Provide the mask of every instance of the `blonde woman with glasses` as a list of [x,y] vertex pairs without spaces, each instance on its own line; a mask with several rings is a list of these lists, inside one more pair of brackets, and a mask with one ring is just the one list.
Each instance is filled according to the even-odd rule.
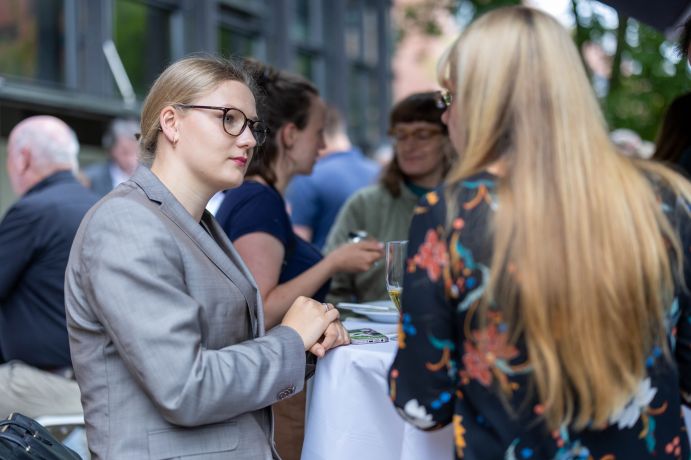
[[689,459],[689,445],[679,408],[691,389],[691,319],[687,286],[691,278],[687,260],[691,242],[689,212],[690,186],[681,176],[662,166],[621,157],[609,141],[606,127],[570,34],[551,17],[528,7],[498,9],[480,18],[463,33],[440,61],[441,81],[451,95],[444,119],[460,156],[444,188],[423,198],[410,227],[408,269],[404,283],[398,353],[390,371],[390,394],[401,415],[424,430],[454,424],[456,459]]
[[279,323],[267,331],[258,288],[250,272],[216,220],[204,209],[209,199],[218,191],[239,186],[256,147],[266,140],[267,128],[258,116],[256,101],[258,91],[252,78],[242,66],[216,57],[187,57],[171,65],[157,78],[142,105],[140,155],[144,166],[91,209],[82,222],[73,245],[66,274],[65,295],[71,354],[84,408],[88,442],[92,459],[160,459],[183,458],[263,460],[279,457],[274,445],[271,405],[302,391],[307,367],[306,350],[322,356],[329,347],[338,345],[338,314],[332,307],[304,297],[296,298]]

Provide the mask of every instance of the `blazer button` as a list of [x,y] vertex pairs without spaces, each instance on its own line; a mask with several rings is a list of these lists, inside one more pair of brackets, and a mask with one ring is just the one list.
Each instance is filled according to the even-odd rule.
[[277,400],[281,400],[285,399],[293,394],[295,390],[295,386],[291,386],[291,387],[281,390],[277,395]]

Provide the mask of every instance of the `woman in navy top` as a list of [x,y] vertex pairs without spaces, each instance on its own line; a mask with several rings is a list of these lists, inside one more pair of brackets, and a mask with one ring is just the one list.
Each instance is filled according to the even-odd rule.
[[[247,170],[245,182],[238,188],[228,191],[216,216],[255,278],[264,303],[264,316],[267,329],[279,323],[294,300],[301,295],[323,300],[331,277],[338,272],[359,272],[368,270],[383,254],[380,242],[368,241],[344,245],[323,258],[316,248],[299,237],[293,231],[282,195],[294,174],[310,174],[320,149],[324,148],[323,129],[326,107],[317,90],[310,82],[296,75],[279,71],[256,61],[248,61],[247,65],[265,96],[264,101],[260,101],[260,111],[270,130],[265,144],[254,155]],[[299,459],[304,433],[304,413],[305,401],[304,392],[274,406],[276,425],[275,437],[278,450],[284,460]],[[349,342],[347,333],[339,323],[338,341]]]
[[[236,241],[243,236],[258,232],[267,234],[279,241],[285,252],[278,280],[277,285],[285,283],[300,275],[322,260],[322,255],[316,247],[296,235],[293,231],[289,216],[286,212],[286,204],[281,194],[273,185],[266,185],[253,179],[247,179],[241,186],[228,193],[216,215],[231,241]],[[328,279],[311,297],[319,301],[323,301],[328,290],[329,283]],[[258,247],[253,250],[261,254],[262,248]]]
[[681,403],[691,401],[691,306],[689,302],[691,234],[690,204],[691,186],[682,176],[659,164],[637,161],[616,153],[578,53],[568,32],[550,15],[526,7],[492,10],[465,30],[442,60],[442,83],[448,90],[444,119],[461,160],[448,175],[448,185],[421,200],[411,223],[397,355],[390,371],[390,395],[401,415],[421,429],[432,430],[453,423],[455,444],[448,458],[526,460],[592,460],[689,459],[689,442],[681,413]]

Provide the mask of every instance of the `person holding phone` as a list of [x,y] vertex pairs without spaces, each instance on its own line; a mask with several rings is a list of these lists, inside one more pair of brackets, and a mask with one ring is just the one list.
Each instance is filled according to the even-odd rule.
[[[390,113],[390,134],[394,141],[394,157],[384,169],[378,183],[360,190],[350,197],[341,209],[330,231],[324,251],[328,254],[339,249],[348,242],[351,234],[364,234],[364,241],[383,241],[406,240],[407,232],[419,198],[436,188],[443,180],[455,158],[456,154],[449,139],[447,129],[442,120],[444,105],[438,92],[412,93],[395,104]],[[385,299],[389,296],[387,292],[385,263],[377,263],[368,271],[349,273],[338,273],[333,277],[327,299],[335,304],[339,302],[365,302]]]

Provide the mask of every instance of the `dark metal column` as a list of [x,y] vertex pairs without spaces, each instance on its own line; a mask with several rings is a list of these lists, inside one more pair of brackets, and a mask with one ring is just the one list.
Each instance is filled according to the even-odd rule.
[[349,86],[348,81],[348,60],[346,55],[345,42],[346,31],[345,27],[346,9],[346,0],[330,0],[323,10],[325,39],[326,83],[325,99],[335,106],[344,114],[348,113]]

